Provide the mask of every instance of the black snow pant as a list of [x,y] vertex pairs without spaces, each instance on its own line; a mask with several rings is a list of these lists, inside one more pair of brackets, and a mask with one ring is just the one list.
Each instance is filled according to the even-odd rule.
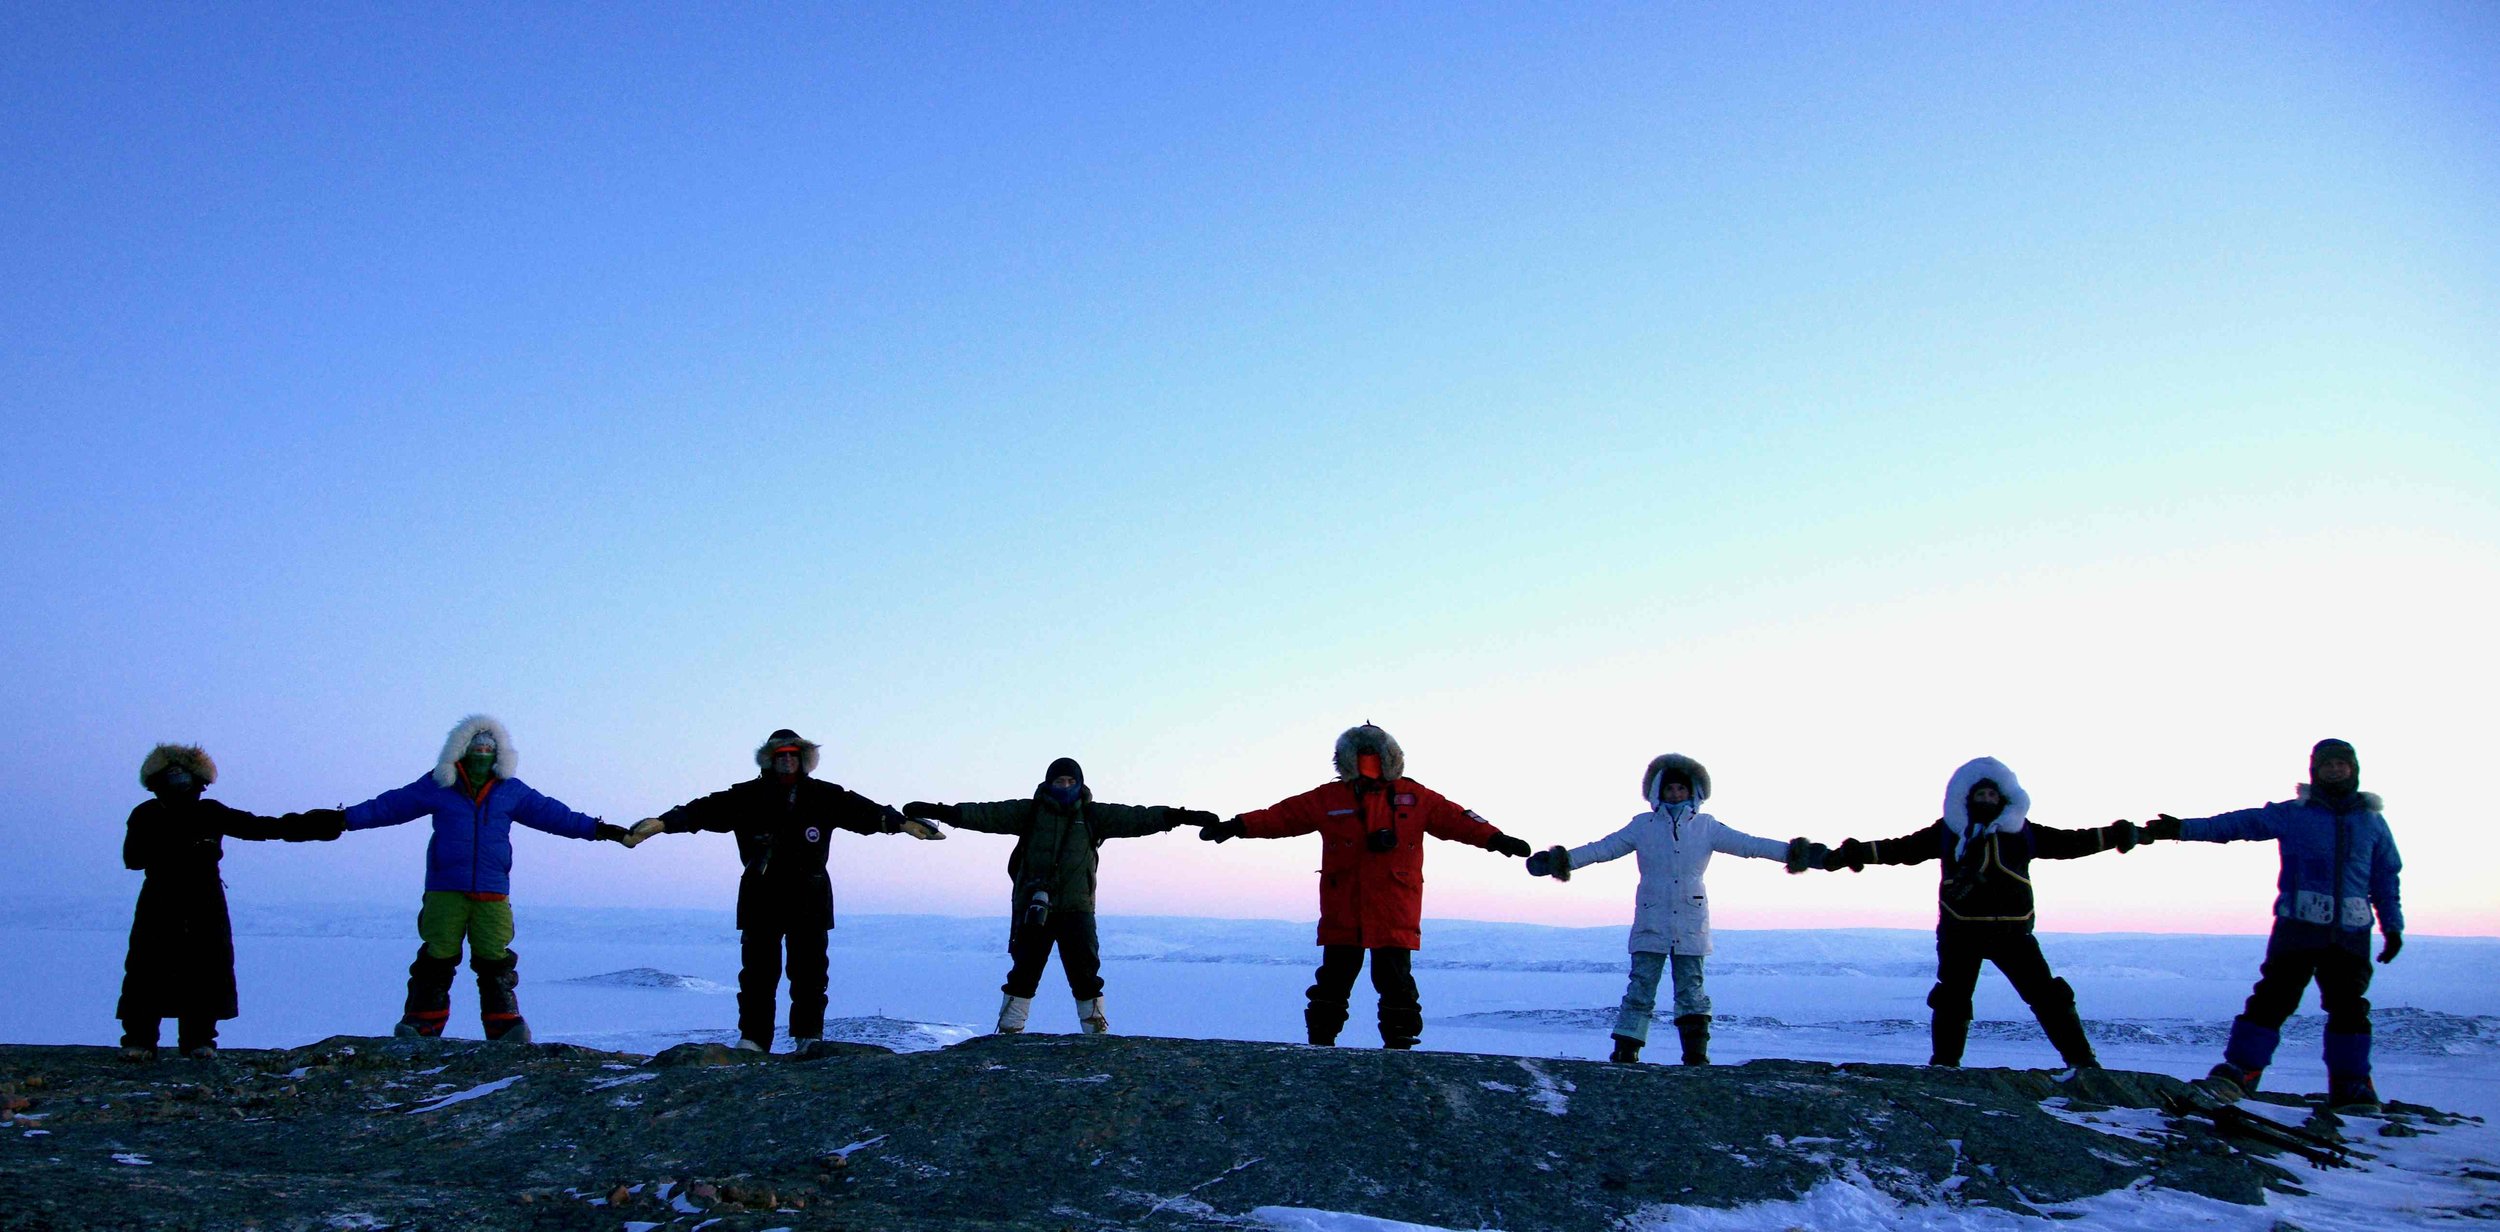
[[[1385,1048],[1409,1049],[1419,1042],[1423,1025],[1418,988],[1412,973],[1413,951],[1389,946],[1370,950],[1372,984],[1378,995],[1378,1021]],[[1349,1016],[1349,999],[1355,979],[1364,965],[1365,949],[1355,945],[1330,945],[1323,947],[1323,960],[1315,973],[1315,983],[1307,990],[1306,1025],[1310,1044],[1332,1046]]]
[[[211,1017],[184,1017],[177,1019],[179,1048],[185,1051],[198,1047],[215,1047],[218,1036],[218,1019]],[[157,1018],[129,1018],[121,1020],[124,1030],[122,1047],[154,1048],[159,1045],[162,1020]]]
[[1104,989],[1095,913],[1088,911],[1050,911],[1044,924],[1031,926],[1020,921],[1011,928],[1010,944],[1011,968],[1001,989],[1008,995],[1028,999],[1035,995],[1054,944],[1074,998],[1083,1002],[1101,997]]
[[1932,1066],[1959,1066],[1973,1013],[1973,995],[1983,962],[1993,962],[2037,1017],[2047,1037],[2070,1066],[2090,1066],[2098,1064],[2082,1026],[2071,985],[2053,975],[2037,941],[2029,929],[1990,924],[1959,924],[1949,921],[1938,927],[1938,975],[1927,1001],[1931,1009]]
[[2246,1002],[2242,1016],[2263,1027],[2277,1029],[2295,1012],[2307,987],[2314,979],[2327,1020],[2325,1031],[2341,1035],[2370,1034],[2370,1002],[2365,998],[2373,973],[2368,953],[2368,933],[2359,933],[2360,948],[2317,937],[2325,931],[2277,927],[2271,935],[2259,979]]
[[783,973],[783,952],[786,945],[791,1007],[788,1027],[793,1038],[822,1037],[828,996],[828,930],[801,930],[755,927],[742,930],[742,962],[738,998],[739,1036],[770,1049],[774,1036],[777,989]]

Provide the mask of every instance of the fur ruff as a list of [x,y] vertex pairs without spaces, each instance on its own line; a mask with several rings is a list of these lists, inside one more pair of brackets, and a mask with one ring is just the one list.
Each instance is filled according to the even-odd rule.
[[2026,823],[2031,800],[2010,768],[1993,757],[1981,757],[1966,763],[1955,771],[1949,783],[1943,807],[1943,821],[1948,830],[1958,838],[1967,839],[1971,826],[1967,806],[1967,795],[1981,779],[1994,781],[2005,800],[2004,809],[1995,821],[1982,829],[2005,833],[2019,832]]
[[776,746],[794,743],[799,746],[800,758],[800,771],[803,776],[812,775],[820,761],[820,746],[814,742],[797,737],[779,740],[769,738],[758,747],[755,756],[756,765],[762,770],[770,770],[771,750]]
[[1697,761],[1683,754],[1669,753],[1654,758],[1645,769],[1642,781],[1642,794],[1654,810],[1663,806],[1658,794],[1663,771],[1673,769],[1681,771],[1691,784],[1693,801],[1697,804],[1710,798],[1711,780],[1705,767]]
[[163,772],[172,768],[181,768],[203,785],[213,784],[218,776],[214,762],[200,746],[162,743],[155,746],[143,761],[140,777],[143,786],[153,790],[153,782]]
[[491,735],[496,743],[496,756],[491,772],[500,779],[513,779],[517,773],[517,752],[505,727],[491,715],[475,714],[462,719],[448,734],[432,776],[437,785],[448,788],[458,782],[458,764],[472,739],[481,732]]
[[1367,723],[1347,730],[1338,737],[1334,750],[1334,766],[1339,780],[1351,782],[1357,778],[1358,757],[1365,753],[1377,754],[1381,759],[1383,780],[1393,782],[1402,779],[1405,766],[1402,747],[1384,730]]
[[[2383,813],[2382,799],[2374,792],[2356,792],[2356,800],[2366,812]],[[2313,785],[2306,783],[2296,785],[2296,800],[2305,803],[2310,799]]]

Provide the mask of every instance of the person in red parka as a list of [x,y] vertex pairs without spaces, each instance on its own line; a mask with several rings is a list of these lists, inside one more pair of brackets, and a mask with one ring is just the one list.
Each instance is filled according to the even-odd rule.
[[1469,843],[1515,859],[1528,857],[1531,846],[1412,779],[1404,778],[1403,750],[1383,729],[1367,724],[1343,732],[1334,746],[1337,781],[1201,830],[1201,838],[1219,843],[1234,837],[1281,838],[1319,831],[1323,838],[1318,943],[1324,950],[1304,1015],[1311,1045],[1333,1045],[1348,1016],[1349,996],[1368,949],[1384,1047],[1405,1050],[1419,1042],[1423,1021],[1410,960],[1420,946],[1423,840],[1426,836]]

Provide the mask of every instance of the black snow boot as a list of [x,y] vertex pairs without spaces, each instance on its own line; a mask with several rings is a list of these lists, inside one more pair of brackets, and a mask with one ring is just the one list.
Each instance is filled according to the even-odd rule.
[[1689,1066],[1705,1066],[1710,1064],[1708,1057],[1711,1015],[1684,1015],[1674,1020],[1682,1046],[1682,1064]]
[[1958,1067],[1963,1059],[1970,1020],[1967,1015],[1952,1015],[1939,1011],[1931,1019],[1931,1059],[1929,1065],[1939,1067]]
[[403,1015],[393,1034],[403,1037],[440,1037],[448,1020],[450,987],[456,975],[458,958],[435,959],[421,946],[409,969],[409,980]]
[[1342,1005],[1327,1007],[1314,1004],[1306,1006],[1305,1016],[1308,1043],[1315,1046],[1333,1046],[1349,1015],[1348,1009]]
[[1612,1036],[1613,1049],[1609,1059],[1610,1063],[1629,1064],[1638,1062],[1644,1045],[1644,1041],[1616,1033]]
[[502,959],[490,961],[472,956],[471,965],[476,977],[479,993],[481,1019],[486,1039],[526,1044],[531,1041],[529,1029],[517,1006],[517,952],[508,951]]
[[2038,1018],[2049,1040],[2069,1067],[2078,1070],[2097,1069],[2099,1065],[2076,1008],[2070,1003],[2038,1011]]

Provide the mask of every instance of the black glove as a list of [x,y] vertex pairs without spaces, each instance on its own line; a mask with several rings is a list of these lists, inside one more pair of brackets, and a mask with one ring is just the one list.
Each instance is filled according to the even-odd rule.
[[2111,823],[2103,831],[2106,843],[2122,853],[2130,852],[2141,840],[2140,827],[2130,820],[2121,820]]
[[1237,817],[1204,826],[1200,829],[1199,836],[1202,840],[1221,843],[1246,834],[1246,825]]
[[1530,876],[1541,877],[1549,875],[1552,861],[1550,853],[1540,852],[1528,856],[1526,863],[1526,870]]
[[1527,858],[1534,849],[1524,840],[1511,835],[1497,833],[1486,844],[1487,849],[1504,856],[1512,858]]
[[961,809],[958,805],[917,801],[905,803],[902,810],[905,817],[938,821],[950,824],[959,824],[962,814]]
[[294,825],[295,831],[287,836],[287,841],[331,841],[341,837],[345,829],[344,812],[337,809],[320,809],[287,815],[283,820]]
[[[1818,857],[1817,848],[1821,845],[1812,843],[1802,836],[1791,839],[1785,858],[1788,873],[1795,874],[1822,867],[1822,860]],[[1828,856],[1827,850],[1821,855]]]
[[1826,869],[1845,867],[1854,872],[1861,872],[1872,855],[1870,845],[1852,838],[1844,841],[1830,856],[1826,863]]
[[1551,876],[1560,881],[1569,881],[1572,870],[1572,864],[1568,850],[1558,845],[1529,856],[1526,863],[1527,871],[1533,876]]
[[2389,930],[2384,933],[2384,945],[2376,960],[2381,964],[2388,964],[2393,962],[2401,950],[2403,944],[2401,932]]
[[595,823],[593,839],[599,841],[623,842],[629,832],[627,828],[603,822]]
[[2139,827],[2140,841],[2179,841],[2182,837],[2180,819],[2165,813],[2157,816],[2154,820],[2144,823]]
[[1219,819],[1215,813],[1200,810],[1176,809],[1171,814],[1175,819],[1172,825],[1166,828],[1176,829],[1185,826],[1203,829],[1218,823]]

